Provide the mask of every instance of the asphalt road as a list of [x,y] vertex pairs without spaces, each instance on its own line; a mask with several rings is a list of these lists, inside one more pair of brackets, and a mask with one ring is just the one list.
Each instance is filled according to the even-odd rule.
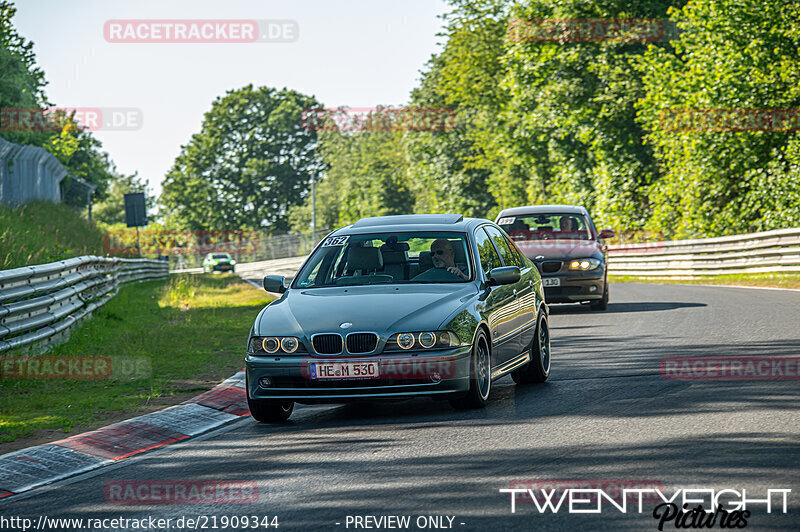
[[[586,479],[594,485],[622,479],[660,483],[668,495],[681,488],[747,489],[749,498],[762,498],[768,488],[792,488],[787,515],[776,508],[768,515],[764,505],[752,505],[747,530],[797,530],[800,522],[800,381],[678,381],[661,378],[659,360],[669,356],[800,356],[800,292],[672,285],[614,284],[608,312],[591,312],[577,305],[552,307],[553,368],[550,380],[544,385],[517,386],[507,377],[495,383],[491,405],[480,411],[454,412],[447,403],[424,400],[368,405],[297,407],[289,425],[260,425],[247,418],[205,439],[191,441],[33,493],[26,498],[0,503],[0,516],[117,517],[278,516],[281,530],[355,530],[346,526],[348,516],[409,515],[413,531],[417,516],[450,516],[455,530],[657,530],[650,503],[640,515],[631,505],[625,514],[606,504],[601,514],[539,513],[533,504],[520,503],[512,515],[509,496],[498,492],[516,480]],[[103,487],[108,481],[225,480],[256,482],[259,502],[241,505],[122,505],[105,503]]]

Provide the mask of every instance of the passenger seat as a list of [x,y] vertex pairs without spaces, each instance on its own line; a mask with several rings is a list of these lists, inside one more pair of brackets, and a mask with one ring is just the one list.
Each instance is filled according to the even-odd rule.
[[405,281],[409,280],[409,266],[407,252],[401,249],[389,249],[386,245],[382,245],[380,249],[383,259],[383,273],[392,276],[395,281]]

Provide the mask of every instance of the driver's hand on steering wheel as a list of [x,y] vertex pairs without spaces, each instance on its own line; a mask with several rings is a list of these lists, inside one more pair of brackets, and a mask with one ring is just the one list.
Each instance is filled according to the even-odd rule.
[[447,271],[457,276],[458,276],[464,280],[468,280],[468,278],[458,267],[452,266],[447,268]]

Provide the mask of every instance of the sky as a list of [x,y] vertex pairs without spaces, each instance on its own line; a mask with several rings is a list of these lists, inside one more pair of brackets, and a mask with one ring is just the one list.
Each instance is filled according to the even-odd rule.
[[[127,129],[94,131],[120,172],[128,174],[136,171],[149,182],[151,192],[160,193],[160,184],[182,147],[201,127],[203,116],[215,98],[229,90],[250,85],[292,89],[314,96],[327,107],[371,107],[377,105],[404,105],[418,81],[425,64],[440,47],[441,16],[448,8],[442,0],[74,0],[16,0],[15,28],[28,40],[33,41],[38,65],[44,70],[48,83],[46,93],[50,102],[59,107],[133,110],[142,123],[131,122]],[[285,20],[297,22],[298,35],[294,42],[214,43],[124,43],[107,41],[103,32],[106,21],[123,19],[226,19]]]

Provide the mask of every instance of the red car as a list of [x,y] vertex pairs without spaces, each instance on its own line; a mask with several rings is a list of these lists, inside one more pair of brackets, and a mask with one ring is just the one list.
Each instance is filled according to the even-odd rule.
[[588,303],[593,310],[606,310],[609,299],[606,262],[608,250],[604,240],[615,236],[615,232],[609,229],[597,231],[588,212],[584,207],[564,205],[540,205],[510,208],[501,211],[496,220],[497,224],[504,229],[525,255],[536,264],[541,273],[547,303]]

